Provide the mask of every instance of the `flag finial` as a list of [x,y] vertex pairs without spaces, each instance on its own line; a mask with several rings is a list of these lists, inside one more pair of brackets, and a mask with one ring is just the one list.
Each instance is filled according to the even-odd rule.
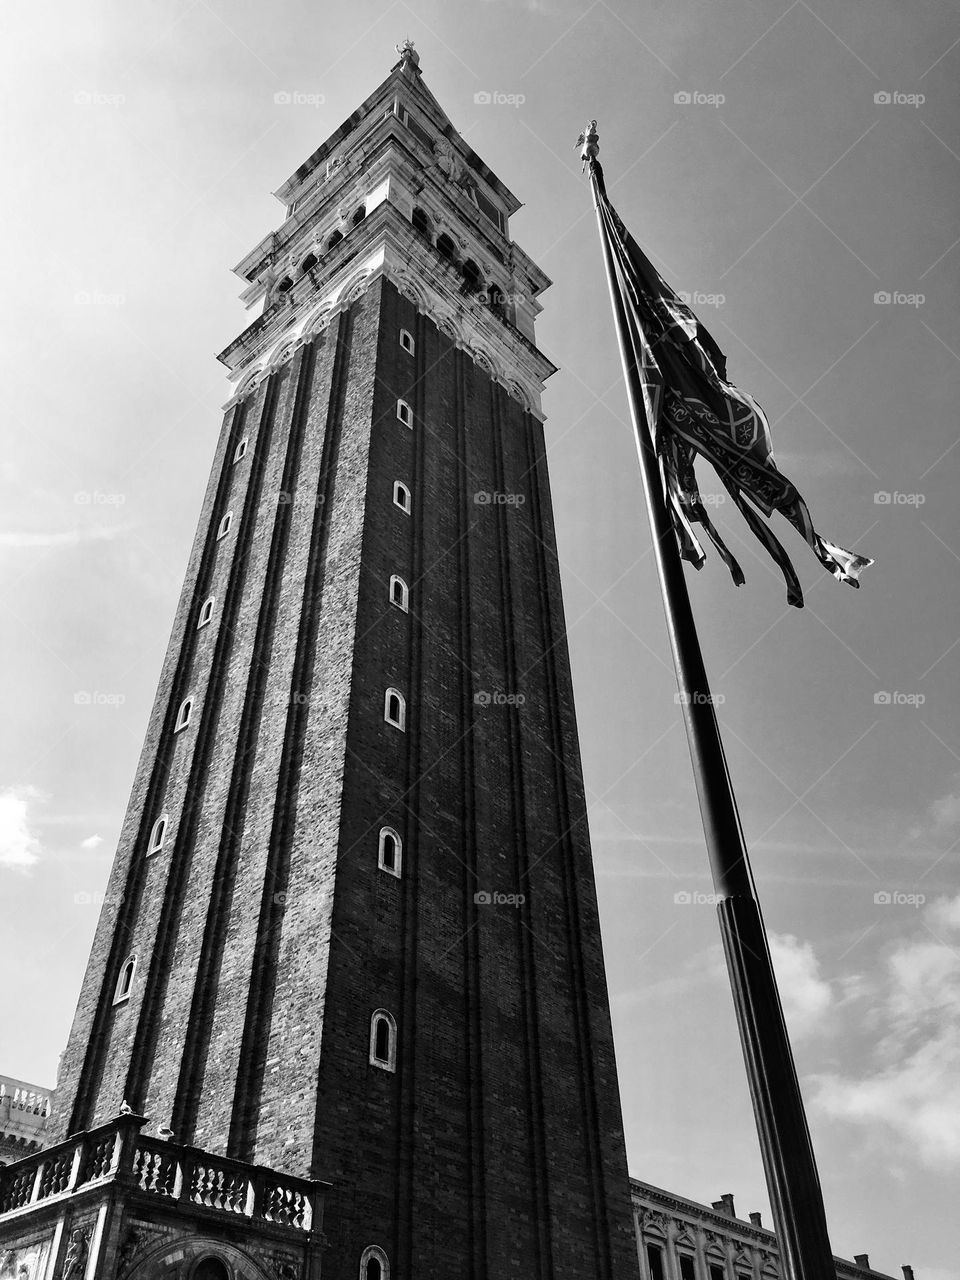
[[594,119],[589,121],[586,127],[579,136],[575,145],[581,148],[580,157],[583,163],[583,172],[586,172],[587,166],[596,159],[599,151],[599,142],[597,130],[597,121]]

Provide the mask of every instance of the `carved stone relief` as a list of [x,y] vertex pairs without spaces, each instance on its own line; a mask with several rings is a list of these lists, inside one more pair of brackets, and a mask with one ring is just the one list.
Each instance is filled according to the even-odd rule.
[[48,1239],[0,1251],[0,1280],[41,1280],[50,1248],[51,1241]]

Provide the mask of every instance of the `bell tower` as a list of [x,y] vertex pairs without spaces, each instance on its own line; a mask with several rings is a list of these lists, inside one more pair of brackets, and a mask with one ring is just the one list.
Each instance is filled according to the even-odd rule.
[[31,1259],[27,1280],[176,1276],[178,1280],[418,1280],[451,1275],[479,1280],[612,1280],[638,1272],[545,455],[540,392],[553,367],[533,341],[546,276],[509,236],[519,201],[459,136],[425,85],[409,41],[387,79],[277,191],[287,215],[238,265],[245,303],[260,314],[220,355],[234,382],[107,894],[58,1082],[55,1146],[0,1172],[0,1239]]

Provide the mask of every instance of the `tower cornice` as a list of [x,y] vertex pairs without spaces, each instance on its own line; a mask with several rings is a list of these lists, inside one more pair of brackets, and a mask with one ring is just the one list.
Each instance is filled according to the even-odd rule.
[[434,162],[424,167],[425,147],[392,112],[382,117],[356,141],[350,152],[334,159],[333,165],[297,196],[297,208],[280,227],[266,235],[234,268],[234,273],[255,287],[245,292],[242,299],[251,306],[264,294],[263,273],[281,267],[285,254],[290,254],[311,231],[316,242],[335,226],[337,206],[362,173],[369,186],[376,186],[377,178],[389,168],[391,143],[406,155],[410,185],[419,191],[428,190],[441,202],[450,202],[494,257],[508,265],[512,262],[521,267],[539,295],[552,281],[522,249],[487,219],[455,184],[444,179]]
[[463,294],[457,272],[386,202],[379,206],[336,247],[342,258],[331,267],[320,287],[307,274],[218,356],[238,385],[229,407],[264,376],[290,358],[299,344],[326,327],[332,317],[362,294],[377,278],[386,277],[459,345],[489,365],[494,379],[542,421],[540,400],[543,384],[557,368],[531,341],[477,297]]

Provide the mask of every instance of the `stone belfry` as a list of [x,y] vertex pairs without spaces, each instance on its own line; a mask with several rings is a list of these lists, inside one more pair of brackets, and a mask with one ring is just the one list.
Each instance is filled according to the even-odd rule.
[[287,216],[239,265],[245,301],[263,312],[220,356],[234,382],[106,899],[58,1082],[55,1145],[0,1172],[0,1240],[25,1280],[349,1280],[610,1280],[637,1275],[619,1100],[539,406],[550,363],[533,344],[538,295],[550,282],[508,235],[519,202],[457,134],[424,83],[409,41],[388,78],[278,191]]

